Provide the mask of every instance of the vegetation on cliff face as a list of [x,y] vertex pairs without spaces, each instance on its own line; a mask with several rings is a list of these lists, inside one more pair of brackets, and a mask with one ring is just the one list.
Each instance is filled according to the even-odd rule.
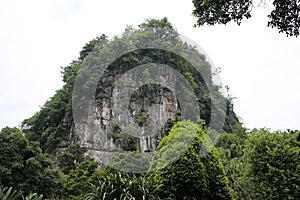
[[[60,148],[65,148],[69,145],[78,142],[78,137],[74,132],[74,123],[72,115],[72,95],[74,83],[79,70],[87,55],[96,57],[89,60],[96,60],[97,55],[94,49],[95,46],[100,49],[109,45],[116,46],[120,49],[129,34],[136,34],[135,38],[142,40],[147,33],[147,28],[151,27],[164,28],[169,28],[170,32],[164,33],[162,41],[152,40],[153,43],[159,42],[163,44],[165,39],[166,45],[170,46],[166,38],[175,38],[179,35],[165,17],[163,20],[149,20],[139,26],[138,30],[128,27],[121,38],[115,38],[111,41],[108,41],[107,36],[103,35],[94,39],[85,45],[82,50],[78,59],[74,61],[68,66],[62,69],[62,73],[64,84],[63,88],[57,91],[55,95],[46,102],[39,112],[30,118],[23,121],[22,126],[22,131],[30,141],[39,141],[43,152],[54,154],[58,153]],[[111,101],[111,91],[113,86],[113,82],[122,74],[133,67],[148,63],[158,63],[165,64],[179,71],[189,82],[198,98],[199,106],[200,118],[206,121],[206,125],[210,123],[211,115],[211,98],[206,87],[215,87],[212,82],[211,71],[211,67],[203,55],[199,54],[198,51],[187,45],[182,43],[177,39],[173,40],[177,42],[175,48],[183,48],[190,52],[189,54],[197,56],[201,67],[205,74],[200,75],[185,59],[173,53],[162,50],[141,49],[134,51],[122,56],[113,62],[100,80],[97,87],[96,98],[100,111],[103,106],[102,104],[103,100]],[[156,103],[155,95],[160,97],[159,91],[163,90],[162,86],[147,85],[130,100],[136,104],[143,103],[150,98],[150,105]],[[224,127],[224,131],[231,132],[238,120],[233,111],[232,103],[227,99],[227,104],[226,119]],[[147,121],[147,116],[143,115],[143,110],[134,113],[141,126]],[[122,142],[119,135],[111,133],[108,137],[114,137],[122,147]],[[90,82],[86,82],[81,86],[89,88]],[[207,77],[206,81],[203,80],[203,76]],[[111,122],[111,130],[114,128]],[[225,98],[220,95],[219,98]],[[177,110],[175,113],[181,111]]]
[[[78,59],[62,70],[64,85],[36,114],[22,123],[22,129],[5,127],[0,131],[0,200],[9,199],[31,199],[35,200],[48,199],[92,200],[97,199],[245,199],[297,199],[300,195],[300,165],[299,158],[300,151],[299,132],[295,131],[284,132],[280,131],[271,132],[267,129],[262,129],[249,131],[240,125],[233,111],[233,105],[230,98],[226,99],[227,104],[226,117],[224,131],[220,136],[214,148],[211,142],[215,133],[204,125],[209,123],[210,115],[210,99],[202,79],[189,65],[186,61],[171,53],[148,51],[142,50],[130,53],[113,63],[106,73],[117,76],[120,69],[129,69],[131,65],[135,66],[150,61],[161,61],[179,69],[199,96],[199,106],[201,110],[198,123],[181,120],[180,113],[176,111],[176,118],[167,120],[163,135],[156,149],[163,153],[154,155],[152,159],[138,158],[136,163],[143,163],[143,166],[149,167],[147,172],[137,173],[119,171],[111,167],[127,164],[130,169],[132,164],[127,159],[139,150],[132,137],[123,137],[118,126],[113,124],[113,138],[123,149],[128,150],[127,154],[112,159],[110,167],[105,167],[86,155],[88,149],[82,147],[78,144],[79,138],[75,135],[72,108],[72,97],[73,87],[79,68],[89,54],[93,52],[95,45],[104,47],[110,43],[105,35],[101,35],[84,46]],[[161,88],[157,85],[150,85],[137,91],[132,97],[132,104],[150,99],[153,104],[157,103],[156,95]],[[174,31],[169,36],[176,36],[176,32],[166,18],[161,20],[149,20],[139,26],[138,33],[142,35],[147,27],[167,27]],[[165,161],[169,161],[184,148],[188,149],[169,165],[165,165]],[[141,126],[148,122],[143,114],[136,117]],[[98,91],[102,91],[104,87],[101,83],[108,85],[112,83],[102,79],[98,86]],[[210,73],[209,64],[205,62],[205,57],[200,57],[204,63],[203,67]],[[103,93],[98,92],[98,99],[110,98]],[[132,33],[135,29],[129,28],[125,30],[124,35]],[[118,42],[122,43],[122,38],[114,38]],[[187,146],[186,141],[191,141]],[[189,52],[194,53],[194,49]]]

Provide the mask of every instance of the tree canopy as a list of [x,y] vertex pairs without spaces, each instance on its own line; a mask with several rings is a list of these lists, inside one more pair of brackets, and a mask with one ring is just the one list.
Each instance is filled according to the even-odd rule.
[[[233,21],[240,25],[242,19],[246,18],[247,19],[251,17],[251,13],[253,9],[254,5],[254,1],[252,0],[193,0],[194,7],[193,14],[197,19],[195,26],[201,26],[205,24],[211,25],[220,24],[226,24],[231,21]],[[287,36],[298,36],[300,27],[300,0],[273,0],[274,9],[268,16],[269,20],[267,26],[274,28],[278,28],[280,32],[287,34]],[[267,0],[261,0],[261,4],[265,4]]]
[[246,153],[249,165],[249,169],[248,176],[256,187],[254,187],[253,195],[254,199],[297,199],[300,195],[300,164],[299,160],[300,152],[300,144],[296,139],[296,134],[292,134],[288,132],[271,132],[266,129],[262,129],[258,130],[254,130],[247,141],[246,148]]
[[[158,185],[163,184],[164,194],[169,192],[174,195],[178,199],[232,199],[231,192],[228,185],[228,180],[225,175],[224,168],[221,162],[217,149],[213,147],[205,133],[200,126],[189,121],[182,121],[176,123],[171,130],[168,136],[165,136],[161,141],[157,149],[161,149],[162,153],[154,156],[154,159],[151,167],[162,168],[155,171],[153,178]],[[188,137],[193,137],[192,142],[184,153],[180,155],[179,159],[166,166],[163,166],[175,157],[185,145],[184,143],[190,138]],[[204,149],[208,154],[202,157],[201,153]],[[192,132],[196,132],[195,136]]]
[[8,187],[12,187],[23,193],[28,194],[32,191],[43,193],[45,197],[52,197],[54,194],[58,196],[62,194],[62,189],[63,183],[62,174],[47,155],[43,154],[39,144],[28,141],[21,133],[19,129],[6,127],[1,130],[0,135],[0,186]]

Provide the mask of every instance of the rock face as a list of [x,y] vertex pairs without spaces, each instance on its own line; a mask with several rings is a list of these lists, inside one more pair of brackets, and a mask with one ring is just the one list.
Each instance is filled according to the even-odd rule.
[[[119,109],[114,107],[114,100],[121,102],[115,98],[120,96],[126,87],[122,82],[118,85],[122,87],[116,86],[115,82],[120,82],[120,77],[125,77],[120,73],[110,73],[109,71],[104,74],[97,87],[95,103],[89,107],[89,113],[87,117],[87,123],[76,124],[76,128],[71,131],[71,135],[77,135],[82,146],[87,148],[87,154],[97,160],[101,163],[105,164],[114,153],[125,150],[138,150],[144,153],[153,151],[156,147],[163,136],[165,124],[169,121],[175,120],[178,113],[180,113],[180,105],[173,91],[162,85],[158,84],[146,84],[140,83],[141,87],[136,88],[129,96],[128,102]],[[156,74],[157,78],[171,83],[172,76],[167,76],[161,77],[161,74]],[[128,126],[133,127],[133,131],[128,131]],[[136,79],[138,77],[130,77]]]

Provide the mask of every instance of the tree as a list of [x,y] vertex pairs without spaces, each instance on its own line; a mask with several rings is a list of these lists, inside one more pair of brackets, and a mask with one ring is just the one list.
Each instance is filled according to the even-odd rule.
[[112,157],[108,163],[109,169],[116,169],[112,171],[116,171],[115,170],[123,171],[131,173],[141,173],[146,172],[149,168],[149,164],[150,162],[148,157],[144,155],[137,151],[127,151],[120,153],[119,154]]
[[67,174],[69,171],[75,169],[76,166],[85,159],[84,154],[84,153],[86,150],[86,148],[82,147],[80,147],[80,145],[76,143],[77,144],[72,144],[62,153],[57,156],[58,161],[58,165],[59,167],[62,171],[63,172]]
[[[205,24],[211,25],[220,24],[225,24],[231,21],[233,21],[240,25],[242,19],[246,18],[247,19],[251,17],[251,13],[253,6],[253,0],[193,0],[194,7],[193,14],[197,19],[195,26],[201,26]],[[267,16],[269,17],[268,26],[274,28],[278,28],[280,32],[286,33],[288,37],[289,36],[298,36],[300,27],[300,0],[273,0],[274,10]],[[266,3],[266,0],[261,0],[261,3]]]
[[168,20],[167,17],[162,18],[161,20],[151,19],[146,20],[145,22],[139,25],[139,26],[141,29],[150,28],[156,27],[157,28],[166,28],[171,30],[175,30],[174,29],[172,25]]
[[[161,150],[161,154],[155,155],[152,165],[152,169],[156,168],[157,169],[154,173],[153,178],[155,183],[163,185],[163,190],[172,193],[178,199],[232,199],[230,190],[228,184],[228,180],[225,175],[224,168],[221,162],[216,148],[212,147],[205,133],[200,126],[188,121],[180,121],[182,122],[177,122],[171,130],[168,136],[165,136],[161,141],[157,149]],[[176,160],[170,164],[165,166],[164,162],[169,161],[185,146],[183,143],[191,139],[192,136],[192,144],[188,144],[188,149]],[[207,156],[201,157],[199,155],[199,151],[204,148],[208,151]],[[192,132],[196,130],[196,136]],[[164,193],[160,195],[164,197]]]
[[42,150],[40,148],[38,143],[29,142],[22,134],[19,129],[6,127],[1,130],[0,135],[0,185],[7,187],[11,187],[23,193],[28,194],[32,191],[43,195],[48,198],[54,195],[58,195],[62,194],[63,179],[60,171],[55,167],[53,163],[47,155],[42,154]]
[[79,198],[75,198],[80,196],[89,192],[90,190],[89,184],[91,183],[95,183],[95,182],[94,178],[97,177],[97,168],[98,164],[96,161],[90,160],[85,160],[76,166],[76,168],[70,171],[68,175],[65,187],[65,191],[68,197],[72,199],[81,199]]
[[216,146],[219,150],[222,162],[224,166],[226,174],[229,180],[229,185],[232,190],[233,188],[235,200],[236,199],[252,200],[253,186],[249,180],[247,172],[248,167],[244,153],[245,149],[245,141],[247,137],[246,129],[241,126],[243,125],[237,125],[232,133],[222,133],[219,137]]
[[296,134],[292,134],[287,132],[271,132],[267,129],[253,130],[250,137],[246,142],[247,158],[249,169],[248,178],[252,181],[255,186],[253,191],[254,199],[298,199],[300,195],[300,164],[299,160],[300,154],[300,144],[296,139]]
[[103,33],[100,37],[96,37],[96,38],[92,40],[84,46],[80,52],[80,56],[79,59],[82,60],[92,52],[96,45],[105,45],[108,41],[107,36],[104,34]]

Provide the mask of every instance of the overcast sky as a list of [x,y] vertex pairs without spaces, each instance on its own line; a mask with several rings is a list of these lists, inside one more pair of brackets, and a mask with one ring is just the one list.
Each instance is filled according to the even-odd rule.
[[275,30],[267,27],[267,15],[271,8],[256,8],[251,19],[243,21],[241,26],[231,23],[225,26],[221,25],[210,27],[193,28],[196,19],[192,17],[191,13],[193,9],[192,0],[154,0],[150,1],[138,0],[113,0],[107,1],[93,0],[0,0],[0,60],[0,128],[7,126],[18,126],[22,120],[31,116],[62,86],[60,71],[60,66],[66,66],[73,60],[77,59],[80,51],[84,44],[103,33],[111,37],[122,33],[127,24],[135,27],[148,18],[161,18],[166,16],[176,29],[181,33],[194,41],[203,48],[213,61],[216,67],[223,69],[220,74],[223,84],[229,86],[231,95],[235,97],[234,103],[235,111],[247,128],[255,128],[267,127],[273,129],[300,129],[300,78],[300,38],[289,38]]

